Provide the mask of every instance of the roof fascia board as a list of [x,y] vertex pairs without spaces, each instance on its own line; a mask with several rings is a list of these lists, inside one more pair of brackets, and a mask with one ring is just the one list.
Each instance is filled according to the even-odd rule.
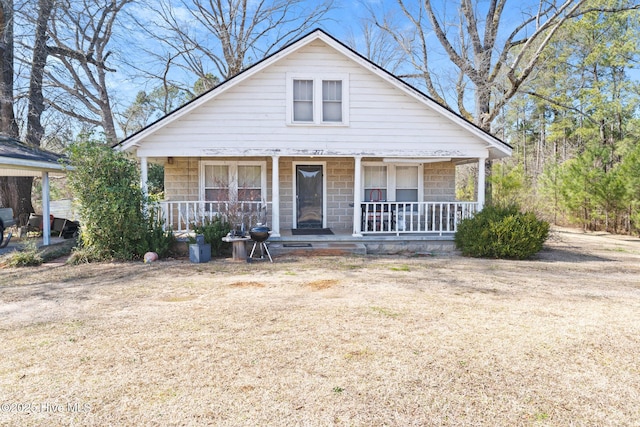
[[67,169],[64,165],[39,161],[27,160],[15,158],[4,157],[0,157],[0,167],[6,168],[19,169],[25,169],[45,171],[57,171],[55,172],[63,171]]

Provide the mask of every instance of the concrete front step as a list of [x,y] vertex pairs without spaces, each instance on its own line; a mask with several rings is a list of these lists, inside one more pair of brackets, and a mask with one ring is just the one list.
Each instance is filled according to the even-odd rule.
[[366,246],[361,243],[346,243],[324,242],[270,242],[268,246],[271,254],[275,256],[286,255],[347,255],[351,254],[360,255],[366,255],[367,251]]

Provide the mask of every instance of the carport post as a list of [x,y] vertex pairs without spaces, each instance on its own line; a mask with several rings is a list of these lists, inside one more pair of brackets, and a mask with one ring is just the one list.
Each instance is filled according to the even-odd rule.
[[50,219],[50,192],[49,177],[48,172],[44,171],[42,173],[42,207],[43,217],[42,221],[43,233],[43,245],[48,246],[50,243],[51,226]]

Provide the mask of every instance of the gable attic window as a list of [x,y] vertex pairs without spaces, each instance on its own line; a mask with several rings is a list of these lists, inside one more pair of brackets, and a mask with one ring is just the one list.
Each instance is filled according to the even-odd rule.
[[293,122],[313,122],[313,80],[293,80]]
[[348,125],[348,75],[300,75],[287,73],[287,124],[300,125]]
[[342,81],[338,80],[322,80],[322,112],[323,122],[342,122]]

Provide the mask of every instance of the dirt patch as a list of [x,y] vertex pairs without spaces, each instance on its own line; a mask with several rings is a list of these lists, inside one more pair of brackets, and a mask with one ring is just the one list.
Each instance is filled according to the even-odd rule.
[[241,282],[235,282],[230,284],[229,286],[235,288],[264,288],[265,286],[263,283],[251,281],[243,281]]
[[285,256],[268,263],[234,263],[217,260],[202,265],[176,260],[153,263],[106,263],[90,265],[4,269],[0,272],[0,340],[3,344],[0,362],[0,425],[354,425],[511,425],[534,426],[577,425],[635,425],[640,416],[637,379],[640,374],[640,238],[558,229],[537,258],[526,262],[462,258],[454,254],[428,257],[396,256]]
[[330,279],[324,279],[322,280],[317,280],[307,283],[307,286],[315,290],[322,290],[331,288],[337,285],[339,282],[338,280]]

